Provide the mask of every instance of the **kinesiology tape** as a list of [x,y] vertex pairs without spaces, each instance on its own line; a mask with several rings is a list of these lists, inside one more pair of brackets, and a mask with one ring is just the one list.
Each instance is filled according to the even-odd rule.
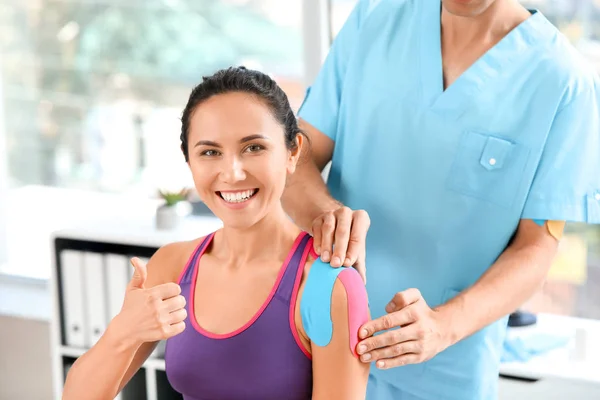
[[305,286],[301,302],[301,315],[304,329],[311,341],[318,346],[326,346],[330,343],[333,333],[333,325],[331,315],[331,302],[334,285],[337,280],[341,282],[347,294],[348,312],[349,348],[357,358],[356,347],[359,340],[358,333],[360,327],[367,322],[369,317],[368,302],[365,286],[358,272],[352,268],[345,267],[335,268],[317,258],[311,267]]

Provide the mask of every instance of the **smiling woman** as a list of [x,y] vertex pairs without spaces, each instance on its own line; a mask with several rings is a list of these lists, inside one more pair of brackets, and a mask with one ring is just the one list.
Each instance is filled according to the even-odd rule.
[[[303,146],[307,145],[285,93],[268,75],[241,67],[222,70],[206,78],[192,91],[182,116],[181,149],[191,171],[196,189],[203,202],[223,221],[223,229],[189,242],[174,243],[157,250],[147,267],[136,260],[132,261],[137,272],[129,287],[121,313],[112,321],[102,340],[72,366],[65,387],[65,400],[81,398],[91,385],[88,376],[103,382],[100,389],[110,399],[126,384],[152,352],[158,339],[167,339],[165,362],[169,382],[186,400],[219,399],[357,400],[365,398],[369,365],[361,362],[356,353],[359,327],[370,319],[365,285],[356,270],[335,268],[320,261],[314,252],[312,237],[294,224],[284,211],[281,200],[288,179],[295,171]],[[110,365],[100,380],[98,367],[105,364]]]

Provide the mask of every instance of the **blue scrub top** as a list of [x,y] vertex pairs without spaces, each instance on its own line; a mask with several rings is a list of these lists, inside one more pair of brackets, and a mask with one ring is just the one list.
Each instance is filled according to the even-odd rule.
[[[440,0],[364,0],[359,2],[335,41],[323,67],[302,104],[298,115],[336,142],[328,184],[332,195],[354,209],[367,209],[372,222],[367,241],[368,292],[373,317],[379,317],[396,292],[416,286],[432,308],[445,302],[477,281],[505,249],[522,218],[600,223],[600,83],[594,71],[540,12],[532,11],[532,16],[508,34],[444,91],[440,39]],[[372,367],[373,380],[395,386],[394,393],[403,393],[404,398],[463,400],[496,398],[500,355],[507,322],[505,317],[436,356],[428,362],[382,371]]]

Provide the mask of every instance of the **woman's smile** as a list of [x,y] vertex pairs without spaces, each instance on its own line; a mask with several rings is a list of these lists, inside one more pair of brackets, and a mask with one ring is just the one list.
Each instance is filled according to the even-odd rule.
[[216,194],[225,205],[230,208],[235,209],[239,209],[244,208],[254,199],[258,192],[258,188],[254,188],[252,189],[241,190],[233,191],[217,191]]

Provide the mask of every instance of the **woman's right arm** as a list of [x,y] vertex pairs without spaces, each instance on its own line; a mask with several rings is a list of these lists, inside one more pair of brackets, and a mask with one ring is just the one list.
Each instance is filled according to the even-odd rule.
[[[310,341],[313,372],[313,400],[343,399],[348,400],[365,400],[366,391],[370,367],[370,363],[362,363],[355,349],[359,339],[358,329],[370,319],[367,293],[363,282],[357,271],[351,268],[336,271],[328,265],[317,259],[312,265],[301,298],[302,330]],[[330,307],[329,314],[324,307]]]
[[148,264],[148,268],[138,259],[134,258],[132,262],[135,272],[126,290],[123,306],[119,314],[115,316],[98,342],[75,362],[68,373],[63,392],[63,400],[78,399],[113,399],[139,369],[152,352],[158,342],[181,333],[185,328],[184,320],[186,316],[184,297],[180,295],[180,286],[172,281],[173,273],[165,273],[165,267],[179,261],[177,245],[168,245],[157,251]]

